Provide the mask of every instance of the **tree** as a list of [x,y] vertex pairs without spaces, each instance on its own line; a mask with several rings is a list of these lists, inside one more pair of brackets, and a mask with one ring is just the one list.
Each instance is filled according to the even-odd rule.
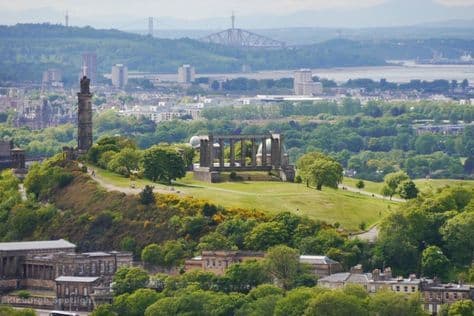
[[297,163],[298,171],[305,182],[309,185],[316,185],[317,190],[321,190],[323,186],[329,186],[327,187],[337,188],[338,184],[342,181],[343,175],[343,169],[341,165],[333,159],[316,152],[312,152],[305,155],[300,158]]
[[278,301],[275,307],[275,316],[298,316],[303,315],[309,303],[310,299],[316,296],[317,292],[313,289],[303,287],[299,287],[287,292],[286,296]]
[[396,316],[420,316],[425,315],[419,303],[420,298],[414,294],[407,298],[406,295],[400,293],[396,293],[389,291],[380,291],[372,296],[369,302],[369,310],[373,315]]
[[436,151],[437,145],[437,139],[434,135],[430,134],[424,134],[416,138],[415,145],[415,150],[420,154],[430,154]]
[[232,291],[244,293],[248,293],[251,289],[261,284],[271,281],[271,277],[263,263],[264,262],[258,261],[250,260],[242,263],[236,264],[231,265],[225,272],[225,277],[229,279],[230,286]]
[[144,176],[155,182],[162,181],[171,184],[171,181],[185,176],[186,172],[186,167],[183,159],[179,153],[172,149],[158,146],[154,146],[145,151],[143,160]]
[[148,272],[136,267],[123,267],[118,270],[114,276],[113,281],[114,282],[113,289],[115,294],[118,295],[126,293],[131,293],[140,288],[144,288],[147,284],[149,280]]
[[209,250],[213,251],[220,250],[237,250],[237,247],[225,236],[217,232],[212,232],[200,238],[198,248],[201,250]]
[[148,245],[142,250],[141,257],[142,261],[148,264],[155,265],[155,266],[160,265],[163,263],[163,253],[159,245],[154,243]]
[[141,152],[133,148],[127,147],[122,149],[119,153],[115,154],[112,159],[108,164],[108,169],[126,176],[130,176],[133,170],[138,170],[141,159]]
[[358,180],[356,184],[356,188],[360,190],[364,189],[365,185],[365,182],[362,180]]
[[447,307],[448,312],[446,316],[470,316],[474,315],[474,302],[471,300],[461,300],[455,302]]
[[146,185],[142,191],[140,193],[140,201],[143,205],[147,205],[154,204],[155,202],[155,197],[153,191],[154,187],[149,185]]
[[299,265],[299,252],[296,250],[283,245],[279,245],[269,249],[266,256],[266,261],[268,269],[271,275],[273,275],[282,288],[287,289],[287,290],[291,288],[295,280],[298,271]]
[[367,315],[367,310],[362,305],[362,300],[354,296],[346,294],[340,291],[332,291],[323,293],[310,300],[308,307],[303,315],[309,316],[314,315],[337,316],[363,316]]
[[138,289],[127,297],[127,301],[129,309],[127,313],[121,313],[121,315],[140,316],[144,315],[146,308],[156,302],[161,295],[154,290],[150,289]]
[[406,181],[404,181],[400,183],[397,189],[400,196],[405,199],[413,199],[417,197],[419,192],[419,191],[414,182],[410,180]]
[[254,227],[250,233],[245,238],[245,246],[250,249],[255,250],[265,250],[273,246],[281,244],[288,238],[286,229],[281,223],[273,222],[265,222],[267,223],[262,223]]
[[102,304],[93,309],[91,316],[118,316],[118,314],[113,311],[112,305],[108,304]]
[[384,177],[384,185],[381,192],[384,196],[388,196],[391,198],[396,192],[397,194],[397,189],[401,182],[405,181],[409,179],[408,175],[404,172],[402,171],[397,172],[388,174]]
[[446,244],[446,248],[450,256],[456,263],[463,264],[468,264],[472,262],[474,258],[474,211],[466,211],[459,214],[448,220],[441,229],[441,233]]
[[464,171],[469,174],[473,174],[474,172],[474,157],[469,157],[465,160],[464,165]]
[[448,258],[445,256],[440,248],[436,246],[429,246],[422,252],[421,265],[422,272],[424,276],[432,278],[436,276],[436,277],[445,278],[447,274],[450,264]]

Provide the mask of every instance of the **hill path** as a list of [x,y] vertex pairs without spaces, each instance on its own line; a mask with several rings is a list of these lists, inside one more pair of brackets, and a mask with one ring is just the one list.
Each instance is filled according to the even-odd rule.
[[360,190],[356,188],[345,185],[340,184],[338,187],[341,189],[346,190],[350,192],[359,193],[367,196],[371,196],[375,198],[382,199],[390,201],[399,202],[406,202],[406,200],[404,199],[394,197],[390,198],[382,195],[380,194],[370,192],[362,190]]

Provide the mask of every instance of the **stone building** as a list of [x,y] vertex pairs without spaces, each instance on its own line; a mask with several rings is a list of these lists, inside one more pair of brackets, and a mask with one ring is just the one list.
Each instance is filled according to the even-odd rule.
[[51,241],[41,241],[0,243],[0,292],[7,292],[12,290],[21,289],[48,291],[58,294],[59,309],[66,306],[75,310],[91,310],[95,288],[109,288],[114,274],[121,266],[131,266],[133,262],[132,254],[128,252],[99,252],[75,253],[76,245],[62,239]]
[[470,285],[458,284],[439,284],[435,279],[435,282],[429,283],[424,284],[422,292],[423,306],[426,311],[434,315],[438,314],[440,310],[442,305],[447,304],[451,304],[457,301],[469,299],[474,301],[474,286]]
[[227,268],[231,265],[237,263],[241,263],[245,261],[252,260],[258,260],[264,258],[264,253],[260,252],[240,251],[203,251],[201,256],[196,257],[185,261],[185,270],[199,270],[212,272],[216,274],[220,275],[224,274]]
[[[228,267],[233,264],[240,263],[251,260],[263,260],[266,254],[262,252],[244,251],[203,251],[201,255],[185,261],[185,271],[195,270],[199,270],[211,272],[220,275],[224,274]],[[329,275],[330,273],[342,271],[342,267],[340,263],[325,256],[311,256],[303,255],[299,259],[300,263],[308,265],[313,273],[318,276],[322,276]]]
[[55,279],[56,287],[57,308],[63,310],[92,310],[94,307],[94,301],[91,294],[94,292],[95,287],[100,285],[100,277],[84,277],[66,276],[62,276]]
[[326,276],[343,271],[342,265],[338,262],[329,258],[330,257],[324,256],[300,255],[300,263],[305,264],[309,266],[311,272],[321,277]]
[[371,273],[363,273],[362,266],[359,265],[351,268],[350,272],[336,273],[325,277],[318,280],[318,285],[329,288],[342,288],[349,284],[356,284],[365,288],[370,293],[375,293],[381,290],[390,290],[395,292],[399,292],[407,294],[416,293],[420,292],[423,280],[418,278],[413,274],[408,277],[410,278],[396,277],[396,278],[392,276],[392,272],[390,268],[385,268],[383,272],[377,268]]

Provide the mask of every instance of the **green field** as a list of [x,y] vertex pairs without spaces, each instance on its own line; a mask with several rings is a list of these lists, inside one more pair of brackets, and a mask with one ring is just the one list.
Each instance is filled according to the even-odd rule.
[[[418,179],[414,181],[419,190],[423,192],[429,190],[433,190],[447,186],[462,185],[467,187],[474,188],[474,180],[461,180],[439,179]],[[382,182],[373,182],[364,180],[365,186],[363,190],[374,193],[380,194],[383,184]],[[344,178],[343,184],[352,187],[356,187],[356,183],[360,180],[352,178]]]
[[[359,224],[363,222],[368,226],[375,223],[391,208],[395,208],[397,203],[350,192],[325,188],[321,191],[305,187],[305,185],[300,184],[276,182],[254,182],[250,181],[240,182],[229,182],[213,184],[200,182],[192,179],[192,174],[188,173],[186,177],[174,184],[174,190],[199,199],[205,199],[221,206],[260,210],[271,213],[290,211],[302,215],[307,215],[312,218],[326,221],[330,223],[338,222],[344,227],[350,230],[359,230]],[[107,182],[119,187],[130,188],[130,180],[104,170],[96,169],[97,176]],[[136,185],[141,188],[146,184],[151,184],[146,180],[137,180]],[[170,188],[162,185],[152,184],[158,189],[169,191]]]

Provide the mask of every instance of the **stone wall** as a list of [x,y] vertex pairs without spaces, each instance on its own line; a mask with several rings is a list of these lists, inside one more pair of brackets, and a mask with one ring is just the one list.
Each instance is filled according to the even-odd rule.
[[17,288],[17,284],[18,280],[16,279],[2,279],[4,280],[0,280],[0,291],[5,292],[3,291],[8,291],[13,290]]
[[54,280],[50,280],[32,279],[23,279],[21,280],[20,281],[20,286],[23,288],[33,289],[48,290],[55,291],[56,285]]

